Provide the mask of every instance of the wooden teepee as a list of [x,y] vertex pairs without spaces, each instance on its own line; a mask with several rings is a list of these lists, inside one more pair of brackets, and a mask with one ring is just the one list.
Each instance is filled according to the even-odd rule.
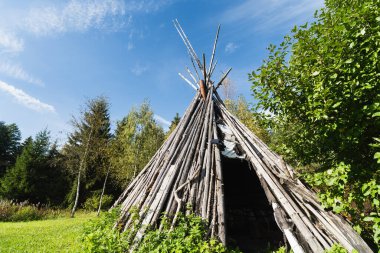
[[[200,61],[178,22],[173,21],[187,48],[195,70],[195,76],[189,71],[193,82],[183,78],[197,90],[194,98],[177,127],[141,172],[116,201],[115,205],[121,205],[122,212],[118,226],[125,229],[131,226],[132,220],[129,210],[133,207],[140,209],[139,230],[134,239],[137,244],[141,240],[148,225],[159,227],[162,213],[166,213],[172,220],[172,225],[175,226],[178,212],[184,212],[190,206],[193,211],[208,221],[210,236],[217,237],[222,243],[227,244],[230,232],[227,223],[236,223],[236,221],[228,221],[230,213],[228,211],[225,194],[227,190],[224,184],[232,176],[239,173],[240,168],[226,165],[228,159],[244,161],[257,180],[255,187],[259,187],[270,210],[270,215],[282,233],[284,240],[290,245],[294,252],[322,252],[338,242],[350,252],[355,249],[361,252],[373,252],[346,221],[339,216],[322,208],[314,193],[297,179],[292,168],[226,109],[217,91],[230,70],[216,84],[210,79],[215,68],[214,57],[219,31],[218,29],[209,66],[206,70],[205,57]],[[250,201],[255,204],[260,203],[253,195],[240,194],[240,199]],[[239,190],[239,183],[229,187]],[[255,224],[261,220],[257,219],[249,224]],[[227,173],[229,178],[223,178]]]

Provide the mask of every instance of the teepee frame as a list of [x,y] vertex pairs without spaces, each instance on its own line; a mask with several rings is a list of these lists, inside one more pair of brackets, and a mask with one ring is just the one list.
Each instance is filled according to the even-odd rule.
[[226,217],[224,191],[224,185],[221,154],[221,144],[225,136],[219,128],[223,127],[229,129],[234,139],[257,176],[268,200],[273,209],[273,216],[294,252],[322,252],[330,247],[335,243],[339,243],[350,252],[355,249],[361,252],[373,252],[362,239],[342,217],[329,211],[324,210],[317,199],[315,193],[298,180],[291,166],[285,163],[281,157],[274,152],[234,116],[227,110],[217,91],[231,69],[224,74],[220,81],[214,83],[211,78],[216,65],[214,59],[219,34],[220,26],[218,28],[208,69],[206,69],[205,55],[200,60],[179,23],[175,19],[174,24],[187,49],[194,69],[195,75],[187,68],[191,81],[181,75],[185,81],[197,90],[194,98],[184,114],[177,127],[144,168],[121,195],[114,205],[121,205],[121,216],[117,226],[123,229],[129,228],[133,220],[130,211],[133,206],[139,210],[139,228],[134,238],[136,245],[141,239],[148,226],[161,227],[161,215],[164,213],[171,218],[173,227],[176,223],[178,213],[187,211],[186,207],[190,206],[193,211],[207,221],[209,225],[210,236],[218,238],[223,244],[227,244]]

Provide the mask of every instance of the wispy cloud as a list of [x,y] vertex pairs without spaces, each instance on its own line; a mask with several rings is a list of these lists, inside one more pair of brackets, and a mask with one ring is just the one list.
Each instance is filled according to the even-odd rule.
[[0,30],[0,52],[3,53],[17,53],[22,51],[24,47],[24,45],[23,41],[15,36],[14,34]]
[[139,63],[137,63],[131,70],[131,71],[134,75],[139,76],[145,72],[149,69],[148,66],[144,65],[142,65]]
[[22,90],[15,87],[4,82],[0,81],[0,89],[14,97],[18,102],[30,109],[40,112],[46,111],[49,112],[55,112],[55,108],[51,105],[42,102],[36,98],[33,97],[29,95]]
[[131,50],[134,48],[134,44],[132,42],[128,42],[127,48],[129,52]]
[[323,7],[324,0],[313,0],[315,1],[305,0],[248,0],[239,5],[229,9],[223,13],[221,19],[226,23],[244,23],[249,22],[254,30],[263,30],[290,23],[304,22],[313,16],[314,11],[322,7]]
[[111,31],[115,31],[129,26],[132,22],[132,17],[135,12],[145,12],[147,13],[159,10],[162,7],[171,3],[173,1],[165,0],[156,1],[152,0],[139,1],[133,0],[71,0],[63,4],[52,4],[41,7],[35,7],[29,10],[28,14],[22,21],[19,27],[23,30],[30,32],[36,35],[45,35],[68,32],[82,32],[91,29],[97,29]]
[[37,35],[47,35],[53,33],[57,33],[81,31],[86,31],[92,28],[99,29],[117,29],[129,24],[129,16],[125,17],[127,9],[127,6],[125,2],[120,0],[86,0],[88,1],[70,0],[67,4],[62,6],[52,5],[38,8],[34,8],[30,10],[27,16],[23,21],[22,28]]
[[20,65],[12,64],[9,62],[0,62],[0,73],[2,73],[13,78],[20,80],[25,81],[29,83],[35,84],[39,86],[44,86],[44,84],[41,80],[34,77],[27,73]]
[[154,118],[157,122],[163,126],[168,128],[171,124],[172,123],[161,116],[156,114],[154,114]]
[[234,44],[236,43],[230,42],[225,46],[225,52],[227,53],[231,53],[235,52],[235,51],[238,47],[238,45]]

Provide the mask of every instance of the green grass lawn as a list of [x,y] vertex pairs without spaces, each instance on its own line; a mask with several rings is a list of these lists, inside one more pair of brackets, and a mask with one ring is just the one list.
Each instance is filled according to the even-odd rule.
[[79,239],[82,232],[83,224],[91,218],[95,217],[95,213],[77,213],[75,218],[64,217],[55,219],[38,221],[24,222],[0,222],[0,253],[9,252],[76,252],[80,252],[81,247]]

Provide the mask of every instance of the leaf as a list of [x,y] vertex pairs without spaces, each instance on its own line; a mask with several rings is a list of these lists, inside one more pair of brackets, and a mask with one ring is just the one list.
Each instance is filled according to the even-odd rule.
[[374,219],[374,217],[366,217],[362,220],[365,221],[373,221]]
[[353,62],[353,59],[351,58],[347,60],[344,62],[348,64]]
[[312,76],[316,76],[319,75],[320,71],[316,71],[312,73]]
[[380,117],[380,112],[377,112],[373,114],[372,117]]
[[332,106],[332,108],[336,108],[343,102],[340,101],[336,103]]

